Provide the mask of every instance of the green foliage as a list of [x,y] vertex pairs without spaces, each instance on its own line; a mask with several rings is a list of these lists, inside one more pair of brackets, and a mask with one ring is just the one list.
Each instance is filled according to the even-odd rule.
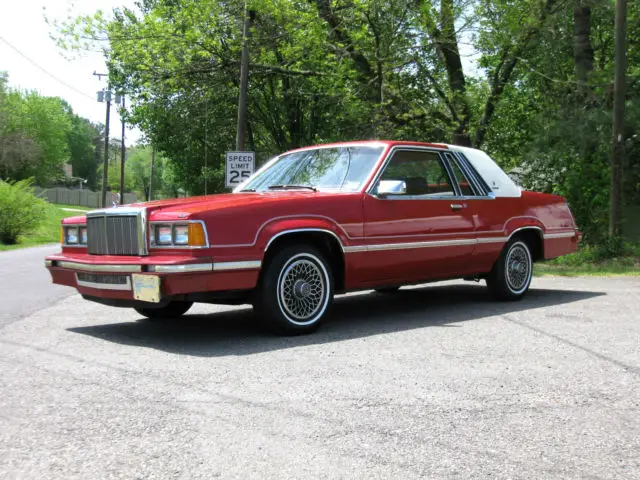
[[33,192],[32,184],[32,180],[23,180],[16,182],[7,182],[0,180],[0,243],[10,245],[15,244],[18,240],[19,236],[28,234],[36,230],[43,221],[47,205],[45,201],[35,196]]
[[103,139],[99,127],[93,124],[88,120],[77,115],[73,114],[71,117],[72,128],[68,136],[68,141],[70,160],[72,167],[73,176],[85,179],[87,180],[86,188],[95,189],[97,185],[97,170],[99,162],[99,156],[100,150],[95,144]]
[[44,187],[65,181],[62,169],[64,164],[71,163],[74,176],[88,179],[87,186],[94,187],[96,182],[96,169],[95,144],[101,133],[99,127],[73,113],[69,105],[61,99],[53,97],[44,97],[35,92],[8,89],[8,76],[0,72],[0,177],[19,180],[33,177],[38,185]]
[[[256,151],[258,163],[283,150],[320,142],[376,138],[439,141],[469,138],[475,146],[486,149],[507,170],[516,169],[525,187],[566,195],[588,244],[602,243],[607,236],[613,66],[613,2],[589,2],[546,0],[476,0],[472,1],[348,0],[249,0],[248,6],[251,16],[248,149]],[[87,48],[87,38],[108,43],[107,54],[111,84],[128,92],[132,101],[127,121],[138,126],[163,156],[161,182],[165,194],[198,194],[207,191],[224,191],[224,151],[234,150],[244,1],[144,0],[136,10],[116,9],[111,16],[101,13],[76,19],[60,27],[60,42],[66,48]],[[624,199],[629,203],[640,203],[640,38],[640,29],[628,28],[628,85],[625,181]],[[593,51],[592,63],[575,58],[576,11],[586,6],[590,9],[588,44]],[[134,187],[142,193],[147,183],[148,160],[132,160]],[[640,2],[629,2],[628,25],[640,25]]]

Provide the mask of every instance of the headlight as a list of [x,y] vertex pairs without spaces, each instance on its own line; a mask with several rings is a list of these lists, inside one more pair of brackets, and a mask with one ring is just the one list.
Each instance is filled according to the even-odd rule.
[[155,238],[158,245],[172,245],[172,227],[169,225],[157,225],[156,228],[156,234]]
[[171,246],[180,247],[207,247],[207,239],[203,224],[199,221],[187,223],[165,224],[152,224],[150,230],[149,239],[151,247],[167,247]]
[[174,228],[174,243],[177,245],[189,245],[189,233],[187,225],[175,225]]
[[66,241],[65,243],[73,245],[74,244],[78,244],[78,228],[76,227],[70,227],[66,229]]
[[83,246],[87,245],[87,227],[84,225],[77,225],[69,226],[61,225],[61,242],[63,245],[76,246]]

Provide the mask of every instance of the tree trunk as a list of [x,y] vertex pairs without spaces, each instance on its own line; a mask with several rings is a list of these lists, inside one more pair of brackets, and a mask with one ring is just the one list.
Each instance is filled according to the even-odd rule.
[[590,39],[591,27],[590,29],[591,10],[590,6],[578,5],[574,9],[574,26],[573,49],[574,62],[576,71],[576,77],[580,83],[586,83],[589,75],[593,71],[594,53]]

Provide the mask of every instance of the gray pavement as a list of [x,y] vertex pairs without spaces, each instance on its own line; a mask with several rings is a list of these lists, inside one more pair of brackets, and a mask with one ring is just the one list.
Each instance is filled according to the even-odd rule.
[[144,321],[134,312],[88,303],[75,294],[0,329],[0,478],[237,478],[387,478],[640,478],[640,278],[536,278],[529,296],[520,303],[492,303],[481,285],[452,282],[402,290],[397,296],[365,293],[339,297],[330,323],[314,335],[296,338],[276,338],[258,332],[247,308],[197,306],[184,319],[159,323]]
[[53,304],[59,300],[73,293],[73,290],[57,285],[52,284],[50,274],[44,267],[44,258],[49,255],[60,251],[60,244],[55,244],[16,250],[0,252],[0,328],[12,322]]

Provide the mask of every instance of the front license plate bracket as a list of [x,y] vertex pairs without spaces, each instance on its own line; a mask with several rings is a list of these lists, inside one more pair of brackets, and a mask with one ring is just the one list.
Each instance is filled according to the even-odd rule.
[[153,303],[160,303],[161,299],[161,289],[160,291],[161,278],[156,275],[132,274],[132,281],[133,295],[136,300]]

